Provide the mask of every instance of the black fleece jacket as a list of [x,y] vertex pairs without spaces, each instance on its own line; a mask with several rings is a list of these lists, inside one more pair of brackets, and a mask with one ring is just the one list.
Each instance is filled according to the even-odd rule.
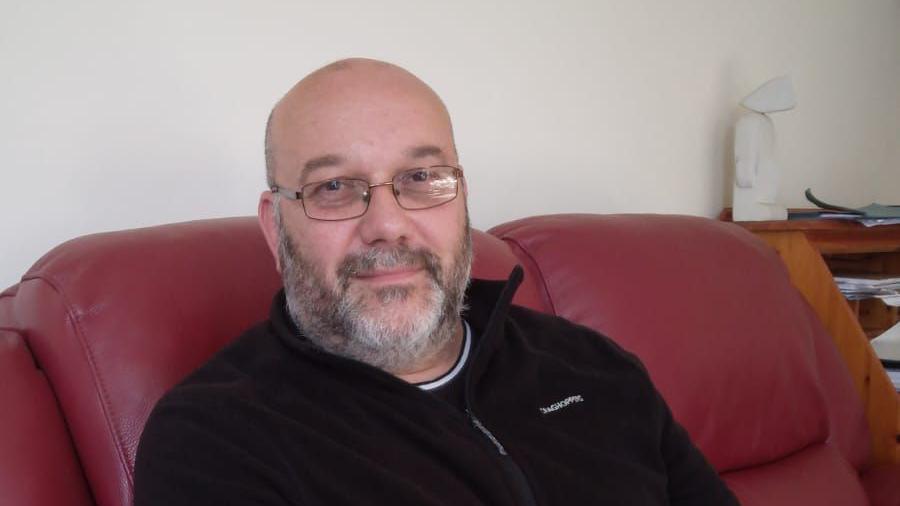
[[269,321],[255,326],[160,399],[147,422],[136,459],[135,506],[262,505],[663,505],[729,505],[738,503],[671,414],[638,360],[608,339],[585,327],[509,304],[522,275],[517,268],[508,283],[473,281],[468,293],[467,320],[480,339],[465,373],[466,413],[438,397],[368,365],[322,352],[301,335],[286,313],[283,292],[275,297]]

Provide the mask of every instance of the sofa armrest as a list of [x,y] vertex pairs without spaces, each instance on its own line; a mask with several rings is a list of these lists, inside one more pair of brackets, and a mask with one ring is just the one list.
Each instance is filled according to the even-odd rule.
[[21,506],[47,506],[61,504],[76,506],[87,506],[93,504],[84,476],[54,396],[41,370],[36,367],[34,361],[21,336],[13,331],[0,330],[0,402],[4,413],[0,420],[0,495],[4,504],[13,504]]

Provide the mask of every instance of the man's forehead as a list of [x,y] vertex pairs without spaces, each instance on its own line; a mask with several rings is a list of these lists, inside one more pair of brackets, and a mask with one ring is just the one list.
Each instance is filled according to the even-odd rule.
[[[348,161],[345,156],[337,153],[331,153],[307,159],[303,165],[303,171],[310,171],[324,167],[344,164]],[[408,159],[414,160],[431,157],[440,158],[446,156],[445,150],[439,146],[435,145],[417,145],[409,148],[403,151],[403,156]]]
[[318,104],[309,108],[297,109],[281,117],[274,136],[282,155],[293,157],[295,162],[308,163],[313,159],[335,155],[350,157],[376,152],[407,158],[420,158],[431,155],[437,156],[455,154],[452,129],[449,118],[443,110],[416,100],[391,100],[371,96],[368,102],[355,101],[336,104]]
[[323,167],[371,163],[374,155],[386,163],[399,163],[431,156],[439,163],[455,162],[456,154],[449,115],[443,103],[434,91],[418,78],[402,68],[383,62],[356,59],[337,62],[314,72],[295,85],[273,110],[269,134],[273,156],[279,160],[276,165],[284,176],[295,181],[307,179],[304,174]]

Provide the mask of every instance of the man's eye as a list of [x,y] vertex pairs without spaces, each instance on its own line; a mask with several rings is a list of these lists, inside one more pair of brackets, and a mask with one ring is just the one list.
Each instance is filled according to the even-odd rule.
[[414,171],[410,173],[409,178],[412,182],[426,182],[429,178],[429,174],[428,170],[424,169],[420,169]]
[[354,186],[352,181],[340,179],[333,179],[324,181],[314,185],[309,188],[308,197],[315,199],[327,199],[331,200],[347,198],[353,195]]

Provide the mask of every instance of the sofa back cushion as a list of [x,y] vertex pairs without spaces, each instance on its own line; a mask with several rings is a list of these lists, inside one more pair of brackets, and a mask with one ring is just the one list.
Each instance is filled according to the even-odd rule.
[[[829,436],[828,413],[818,370],[815,336],[824,331],[808,319],[806,303],[792,285],[776,253],[749,233],[734,225],[695,217],[651,215],[560,215],[529,218],[500,226],[489,231],[508,242],[533,274],[542,279],[541,296],[556,314],[598,330],[640,357],[676,416],[714,466],[722,472],[761,465],[789,456],[811,445],[824,443]],[[843,414],[858,424],[861,413],[858,402]],[[848,445],[859,445],[859,437],[847,437]],[[848,450],[857,460],[859,452]]]

